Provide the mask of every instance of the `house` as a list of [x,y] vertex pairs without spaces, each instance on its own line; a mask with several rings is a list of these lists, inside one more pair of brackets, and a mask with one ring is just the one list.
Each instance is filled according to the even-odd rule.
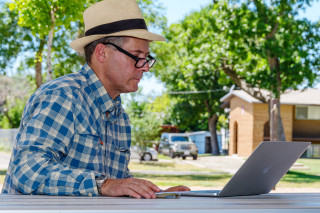
[[[231,90],[228,94],[221,98],[222,107],[229,108],[230,112],[229,117],[229,128],[230,134],[229,151],[229,155],[236,154],[240,156],[249,156],[261,141],[269,141],[269,126],[268,105],[254,98],[242,90]],[[320,90],[318,89],[309,88],[304,90],[290,90],[281,95],[280,100],[281,105],[280,109],[285,135],[287,141],[309,141],[313,143],[304,155],[307,157],[320,158]]]
[[[190,132],[186,133],[196,145],[198,148],[198,154],[201,154],[212,153],[211,143],[210,141],[211,135],[209,131],[198,131],[194,132]],[[221,129],[219,133],[217,133],[218,146],[219,148],[220,154],[224,154],[227,153],[227,149],[228,149],[227,145],[226,134],[225,129]]]

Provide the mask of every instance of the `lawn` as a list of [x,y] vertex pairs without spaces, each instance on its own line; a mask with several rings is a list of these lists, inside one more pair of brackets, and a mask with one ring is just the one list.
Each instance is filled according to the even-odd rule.
[[[177,185],[186,185],[192,188],[195,187],[201,187],[222,188],[228,181],[232,175],[227,174],[207,175],[167,175],[147,174],[133,173],[136,178],[141,178],[149,180],[163,188],[172,186]],[[311,169],[305,170],[290,170],[282,179],[277,185],[277,187],[292,188],[320,188],[320,159],[301,159],[297,162],[302,163]],[[176,163],[173,161],[168,160],[164,162],[160,161],[148,162],[130,161],[129,167],[131,171],[138,170],[179,171],[184,171],[215,172],[219,172],[203,168],[197,167],[193,165],[187,164]],[[6,171],[4,170],[0,170],[0,184],[2,184],[4,180]]]
[[0,184],[3,184],[5,178],[6,170],[0,170]]
[[307,167],[309,167],[309,169],[303,170],[290,170],[282,179],[278,185],[278,186],[282,187],[299,188],[320,188],[320,159],[299,159],[297,162],[302,164]]
[[[227,174],[209,175],[165,175],[147,174],[133,173],[135,177],[149,180],[160,186],[166,187],[170,186],[183,184],[191,187],[204,187],[221,188],[228,182],[232,175]],[[310,168],[306,170],[290,170],[281,180],[277,185],[277,187],[292,188],[320,188],[320,159],[299,159],[297,163],[303,163],[306,167]],[[197,171],[216,172],[218,171],[213,171],[203,168],[196,167],[188,164],[176,164],[173,162],[131,162],[129,166],[130,170],[156,170],[179,171]]]
[[149,180],[157,185],[161,187],[168,187],[178,185],[185,185],[191,187],[195,186],[199,187],[210,187],[219,188],[223,187],[231,177],[232,175],[227,174],[207,175],[168,175],[148,174],[134,173],[135,170],[146,170],[169,171],[182,171],[203,172],[222,173],[219,171],[217,171],[198,167],[193,165],[187,164],[176,163],[170,159],[166,162],[143,162],[131,161],[129,165],[129,169],[133,171],[133,175],[137,178],[140,178]]
[[143,162],[145,161],[140,162],[136,161],[130,161],[129,168],[131,170],[151,170],[170,171],[197,171],[214,172],[218,172],[220,171],[209,170],[211,169],[206,169],[195,166],[189,164],[181,163],[175,163],[170,157],[170,160],[163,162],[162,160],[161,162],[157,161]]

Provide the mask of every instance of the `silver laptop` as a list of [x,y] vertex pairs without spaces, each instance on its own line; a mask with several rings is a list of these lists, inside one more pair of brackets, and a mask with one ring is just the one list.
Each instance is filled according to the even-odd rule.
[[294,163],[306,150],[310,146],[311,142],[261,142],[259,145],[226,185],[222,190],[210,190],[171,192],[162,192],[156,193],[158,198],[177,198],[180,196],[195,196],[218,197],[224,197],[237,196],[252,195],[265,194],[270,192],[284,175],[285,175]]

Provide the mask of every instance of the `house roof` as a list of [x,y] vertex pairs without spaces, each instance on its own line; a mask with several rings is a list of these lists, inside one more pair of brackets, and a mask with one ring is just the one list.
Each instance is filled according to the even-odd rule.
[[[281,104],[290,105],[320,105],[320,90],[315,88],[306,88],[308,89],[300,90],[288,90],[280,96],[280,102]],[[228,108],[230,104],[230,100],[234,97],[238,97],[250,103],[262,103],[261,101],[253,97],[244,91],[242,90],[232,90],[227,94],[219,100],[223,103],[221,107],[224,108]]]
[[210,135],[210,132],[208,131],[198,131],[194,132],[191,132],[185,133],[190,136],[199,135]]

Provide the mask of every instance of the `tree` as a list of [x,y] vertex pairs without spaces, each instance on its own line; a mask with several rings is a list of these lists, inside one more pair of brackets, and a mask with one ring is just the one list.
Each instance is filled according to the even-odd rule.
[[202,30],[209,27],[210,23],[203,20],[204,11],[192,13],[179,23],[171,25],[164,33],[169,42],[156,44],[152,48],[156,54],[159,62],[156,66],[156,74],[166,85],[169,94],[176,97],[177,104],[174,107],[173,113],[179,123],[178,128],[192,129],[196,126],[202,128],[209,128],[211,135],[212,154],[218,155],[219,151],[217,139],[217,123],[220,116],[224,114],[224,110],[220,108],[220,98],[227,93],[226,86],[231,84],[222,70],[214,66],[211,61],[212,52],[208,52],[207,49],[215,38],[208,36],[210,32]]
[[[72,22],[78,20],[81,16],[83,10],[84,10],[86,1],[84,0],[39,0],[14,0],[10,5],[11,10],[17,10],[19,14],[19,26],[29,28],[34,36],[39,40],[40,44],[36,56],[37,66],[36,64],[37,76],[36,80],[40,81],[42,54],[44,47],[46,40],[47,42],[47,80],[52,80],[51,55],[51,51],[54,33],[57,29],[58,31],[61,26],[66,26],[66,28],[70,28]],[[39,87],[39,82],[37,84]]]
[[10,11],[8,4],[0,3],[1,8],[0,13],[0,18],[2,21],[0,24],[0,74],[6,74],[6,70],[12,68],[13,63],[17,57],[17,56],[24,48],[24,41],[31,41],[30,33],[28,29],[18,27],[18,20],[17,15],[18,15],[16,11]]
[[149,103],[144,100],[139,100],[138,96],[142,93],[140,89],[137,93],[131,93],[128,102],[127,112],[128,112],[132,126],[132,142],[137,145],[144,148],[150,145],[152,141],[158,140],[160,133],[162,120],[158,113],[150,111]]
[[[201,16],[189,31],[201,30],[203,36],[198,36],[196,42],[203,44],[200,49],[206,53],[214,70],[224,71],[239,87],[254,97],[261,101],[269,104],[270,118],[270,130],[271,140],[285,140],[280,114],[280,95],[289,88],[297,89],[299,85],[312,86],[319,74],[320,62],[320,32],[319,23],[313,23],[305,19],[298,19],[298,12],[310,5],[310,1],[271,1],[267,3],[261,0],[247,1],[231,1],[221,0],[202,9]],[[208,43],[208,37],[212,39]]]
[[30,95],[31,89],[26,80],[20,77],[14,77],[0,76],[0,128],[15,128],[19,127],[22,114],[26,99]]
[[140,8],[144,18],[147,24],[148,28],[152,28],[154,30],[161,31],[166,28],[167,23],[167,19],[164,15],[164,6],[156,0],[136,0]]
[[[79,65],[84,63],[83,56],[75,52],[70,48],[69,43],[76,38],[84,37],[84,24],[82,18],[82,12],[92,4],[101,0],[52,0],[48,1],[42,0],[15,0],[10,5],[11,12],[15,14],[15,18],[18,14],[19,26],[10,30],[14,30],[27,29],[31,31],[33,36],[28,40],[24,40],[23,45],[27,46],[28,56],[21,68],[27,68],[31,66],[35,66],[35,72],[36,86],[39,87],[42,83],[42,75],[44,52],[47,48],[46,60],[47,80],[56,77],[72,72],[72,69],[65,70],[65,67],[78,67],[73,70],[77,70]],[[137,0],[141,8],[149,27],[160,30],[166,25],[166,19],[163,15],[163,6],[156,1],[144,0]],[[30,52],[34,51],[35,56],[30,58]],[[17,53],[20,50],[15,49]],[[52,77],[52,71],[54,74]]]

